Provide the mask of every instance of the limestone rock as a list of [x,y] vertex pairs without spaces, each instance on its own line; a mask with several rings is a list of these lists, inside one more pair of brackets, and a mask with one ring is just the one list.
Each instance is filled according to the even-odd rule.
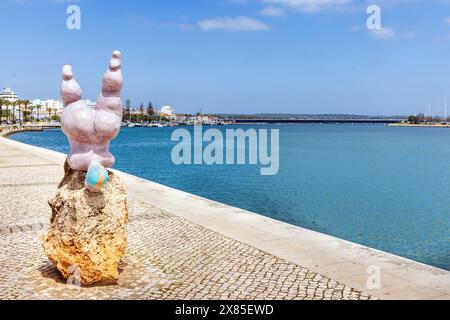
[[99,193],[89,192],[84,185],[86,172],[72,170],[66,161],[65,168],[65,176],[59,185],[56,197],[50,200],[49,204],[52,210],[51,226],[47,236],[42,237],[42,244],[47,255],[66,279],[70,277],[75,271],[79,272],[81,283],[87,285],[98,283],[116,283],[119,277],[119,265],[125,253],[127,245],[126,231],[125,227],[128,222],[128,209],[126,191],[118,176],[110,172],[110,179]]

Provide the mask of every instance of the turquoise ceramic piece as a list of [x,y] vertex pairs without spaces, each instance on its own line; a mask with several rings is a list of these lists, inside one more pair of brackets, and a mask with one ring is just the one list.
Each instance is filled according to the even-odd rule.
[[102,188],[107,182],[109,178],[108,172],[103,166],[98,163],[92,163],[89,167],[87,174],[86,173],[85,185],[88,190],[92,192],[99,192]]

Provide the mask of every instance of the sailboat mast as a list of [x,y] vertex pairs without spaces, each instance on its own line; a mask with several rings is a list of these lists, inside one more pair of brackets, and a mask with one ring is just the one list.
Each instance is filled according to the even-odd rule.
[[445,98],[444,109],[444,122],[447,121],[447,98]]

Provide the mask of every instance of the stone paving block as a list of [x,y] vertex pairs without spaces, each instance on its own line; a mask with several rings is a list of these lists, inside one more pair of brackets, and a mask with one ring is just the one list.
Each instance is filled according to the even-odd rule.
[[56,192],[56,185],[35,185],[33,186],[28,186],[12,187],[14,186],[4,187],[0,186],[0,199],[2,199],[0,207],[0,227],[10,227],[20,225],[43,223],[48,223],[51,215],[51,210],[48,204],[48,199],[52,197]]
[[1,163],[0,164],[0,169],[3,167],[7,167],[13,165],[17,166],[24,165],[39,165],[52,164],[51,162],[43,158],[31,155],[24,155],[24,156],[17,157],[19,156],[13,157],[6,157],[0,158]]
[[[16,166],[13,167],[11,166],[6,169],[2,168],[0,171],[0,187],[3,185],[10,185],[45,184],[49,184],[58,185],[61,180],[63,176],[63,169],[56,165],[52,164],[45,165],[31,165],[30,167]],[[33,174],[25,174],[28,170],[32,170]]]

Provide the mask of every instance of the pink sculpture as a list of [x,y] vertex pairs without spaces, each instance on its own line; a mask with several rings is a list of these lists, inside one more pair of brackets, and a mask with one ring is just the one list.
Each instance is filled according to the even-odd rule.
[[71,149],[67,159],[70,166],[73,170],[88,171],[86,178],[86,187],[91,191],[99,191],[109,177],[106,169],[114,165],[115,159],[109,150],[110,141],[114,139],[120,131],[122,118],[122,107],[120,95],[123,84],[121,69],[121,55],[120,51],[114,51],[109,64],[109,69],[104,76],[102,90],[97,100],[96,109],[89,108],[85,102],[81,100],[82,92],[80,87],[74,78],[71,66],[67,65],[63,67],[61,94],[65,106],[61,119],[62,130],[69,139]]

